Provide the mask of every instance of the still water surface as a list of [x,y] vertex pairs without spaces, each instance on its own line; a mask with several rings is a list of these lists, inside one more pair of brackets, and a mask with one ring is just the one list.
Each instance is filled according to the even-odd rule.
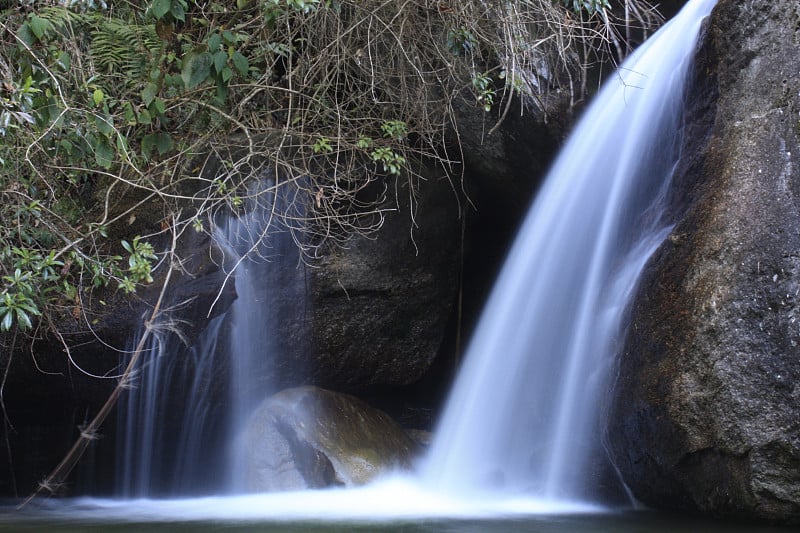
[[48,513],[41,513],[36,517],[27,512],[22,515],[10,511],[0,516],[0,531],[48,531],[68,533],[110,531],[125,532],[208,532],[214,531],[237,532],[351,532],[422,533],[435,532],[474,533],[536,532],[541,533],[571,533],[575,532],[598,533],[626,532],[657,533],[675,532],[744,533],[785,533],[798,530],[762,525],[709,521],[671,516],[642,511],[596,514],[521,516],[472,519],[445,518],[384,521],[331,522],[317,521],[188,521],[176,520],[152,522],[138,522],[135,514],[129,517],[130,521],[113,522],[61,517],[47,517]]

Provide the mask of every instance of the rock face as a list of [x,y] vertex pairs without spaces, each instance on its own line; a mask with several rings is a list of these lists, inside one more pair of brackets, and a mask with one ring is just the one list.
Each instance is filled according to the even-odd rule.
[[245,434],[244,468],[246,489],[254,492],[361,485],[383,474],[410,466],[416,446],[407,434],[386,414],[351,396],[313,387],[300,387],[285,390],[265,400],[250,419]]
[[624,478],[639,499],[654,507],[697,510],[722,515],[800,522],[800,178],[800,3],[793,0],[721,0],[713,12],[698,58],[683,162],[677,174],[672,207],[677,225],[647,269],[636,299],[622,359],[609,431],[612,453]]
[[[411,205],[400,203],[399,212],[389,213],[384,225],[374,238],[354,237],[345,247],[333,249],[316,264],[306,270],[308,292],[302,324],[286,325],[307,337],[307,353],[299,354],[301,375],[289,380],[288,384],[309,383],[345,390],[381,385],[405,385],[415,382],[427,371],[442,346],[446,325],[455,301],[458,284],[459,228],[457,197],[445,179],[423,184],[415,206],[416,219],[412,221]],[[292,346],[286,346],[287,353],[292,353]]]

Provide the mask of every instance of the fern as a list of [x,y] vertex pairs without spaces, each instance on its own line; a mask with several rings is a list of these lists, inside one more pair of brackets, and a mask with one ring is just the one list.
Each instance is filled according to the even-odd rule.
[[38,16],[47,20],[55,27],[62,30],[69,25],[80,25],[88,23],[90,19],[98,15],[94,13],[82,13],[70,10],[63,7],[50,6],[41,8],[37,13]]
[[40,10],[37,15],[51,23],[47,33],[50,39],[57,37],[76,46],[75,53],[87,53],[98,73],[119,77],[126,88],[132,88],[142,83],[143,79],[152,68],[156,66],[163,52],[163,43],[157,34],[154,25],[137,24],[118,18],[106,16],[98,12],[89,12],[83,13],[60,7],[48,7]]
[[111,74],[117,73],[122,75],[130,82],[141,80],[158,61],[163,51],[163,44],[157,34],[153,25],[131,25],[119,19],[110,18],[104,20],[102,24],[96,26],[91,32],[91,44],[89,48],[90,55],[100,71]]

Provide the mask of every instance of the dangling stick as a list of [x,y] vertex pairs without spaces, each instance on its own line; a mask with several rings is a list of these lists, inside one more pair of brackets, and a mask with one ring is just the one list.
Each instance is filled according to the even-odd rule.
[[159,316],[162,304],[173,270],[173,262],[176,246],[177,232],[173,231],[173,239],[170,251],[170,260],[169,267],[158,298],[150,316],[145,322],[145,330],[136,347],[126,368],[117,385],[99,411],[86,427],[81,429],[80,436],[63,459],[25,500],[17,507],[18,511],[23,508],[34,499],[46,491],[52,494],[70,473],[82,456],[91,441],[95,439],[97,432],[115,405],[123,390],[129,387],[131,377],[138,361],[152,332],[154,322]]

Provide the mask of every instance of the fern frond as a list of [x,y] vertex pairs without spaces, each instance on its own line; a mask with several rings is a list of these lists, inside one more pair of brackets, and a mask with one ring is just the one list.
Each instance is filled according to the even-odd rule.
[[106,74],[121,74],[126,79],[128,85],[140,82],[142,78],[159,59],[163,48],[163,43],[156,33],[154,25],[131,25],[119,19],[109,18],[99,25],[92,29],[89,50],[90,55],[98,70]]
[[92,19],[99,18],[103,18],[98,15],[93,13],[81,13],[70,10],[64,7],[52,6],[43,8],[37,12],[37,16],[46,20],[52,24],[52,30],[69,38],[69,36],[64,33],[71,28],[83,27],[92,23]]

